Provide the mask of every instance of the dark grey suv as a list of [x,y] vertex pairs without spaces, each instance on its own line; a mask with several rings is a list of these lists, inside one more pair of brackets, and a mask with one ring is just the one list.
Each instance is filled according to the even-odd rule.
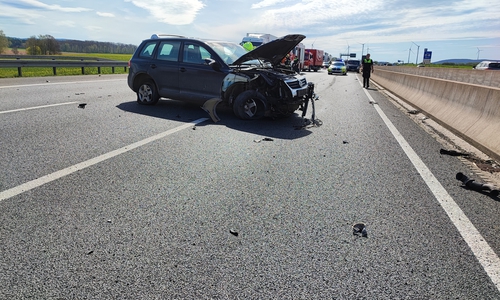
[[128,85],[137,95],[138,104],[155,105],[160,98],[188,101],[200,104],[212,99],[230,105],[237,116],[243,119],[255,119],[265,116],[288,115],[307,104],[314,96],[314,85],[307,82],[305,77],[281,64],[282,59],[298,44],[305,38],[302,34],[287,35],[248,52],[238,43],[204,40],[168,35],[154,35],[140,44],[129,63]]
[[347,71],[351,71],[358,72],[359,74],[360,70],[360,66],[361,64],[360,60],[348,60],[346,63],[346,67]]

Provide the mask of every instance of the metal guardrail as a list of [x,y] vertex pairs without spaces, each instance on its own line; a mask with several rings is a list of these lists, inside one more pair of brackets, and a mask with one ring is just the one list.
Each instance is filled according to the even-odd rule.
[[53,67],[53,74],[57,76],[57,68],[66,67],[80,67],[83,75],[85,72],[85,67],[98,67],[98,74],[101,74],[101,67],[111,67],[114,74],[115,70],[114,67],[123,67],[125,72],[128,66],[128,62],[116,61],[84,61],[83,59],[79,61],[61,60],[46,60],[14,59],[0,59],[0,68],[18,68],[18,76],[22,78],[22,68],[31,67]]

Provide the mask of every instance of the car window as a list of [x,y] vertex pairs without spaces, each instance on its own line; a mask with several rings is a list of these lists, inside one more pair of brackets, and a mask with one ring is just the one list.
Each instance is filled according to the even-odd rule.
[[159,52],[157,56],[157,59],[161,60],[172,61],[177,61],[181,43],[180,41],[163,41],[162,43],[161,41],[159,48]]
[[240,45],[234,43],[226,42],[211,42],[206,42],[220,57],[226,64],[230,65],[239,58],[248,52]]
[[139,54],[139,57],[144,58],[151,58],[153,54],[157,44],[156,40],[152,42],[150,42],[146,43]]
[[493,68],[498,69],[500,68],[500,63],[490,63],[489,66],[489,68]]
[[183,62],[197,64],[206,64],[205,60],[203,59],[210,59],[212,58],[210,52],[202,46],[195,44],[190,43],[186,43],[184,44],[183,55]]

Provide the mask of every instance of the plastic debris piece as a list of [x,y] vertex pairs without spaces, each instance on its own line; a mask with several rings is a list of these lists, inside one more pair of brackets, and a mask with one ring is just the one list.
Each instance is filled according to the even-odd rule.
[[448,155],[453,156],[469,156],[469,154],[468,153],[464,153],[453,150],[450,150],[440,149],[440,154]]
[[463,185],[470,189],[478,191],[489,191],[492,196],[496,197],[500,194],[500,190],[494,186],[490,184],[482,183],[478,182],[473,179],[471,179],[463,173],[460,172],[456,174],[456,179],[462,181]]
[[86,103],[82,103],[78,105],[78,108],[80,108],[84,109],[87,104]]
[[238,232],[233,229],[230,229],[230,233],[235,236],[238,236]]
[[367,233],[366,226],[364,223],[357,223],[352,226],[353,230],[353,235],[361,236],[363,237],[367,237]]

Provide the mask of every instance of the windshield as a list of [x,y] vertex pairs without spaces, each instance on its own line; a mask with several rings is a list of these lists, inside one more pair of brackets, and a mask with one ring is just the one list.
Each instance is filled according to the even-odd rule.
[[344,63],[340,62],[336,62],[335,61],[334,66],[344,66]]
[[[206,42],[224,61],[226,64],[230,65],[239,58],[249,52],[239,44],[228,42]],[[249,64],[260,65],[260,61],[256,60],[252,60],[245,63],[245,64]]]

